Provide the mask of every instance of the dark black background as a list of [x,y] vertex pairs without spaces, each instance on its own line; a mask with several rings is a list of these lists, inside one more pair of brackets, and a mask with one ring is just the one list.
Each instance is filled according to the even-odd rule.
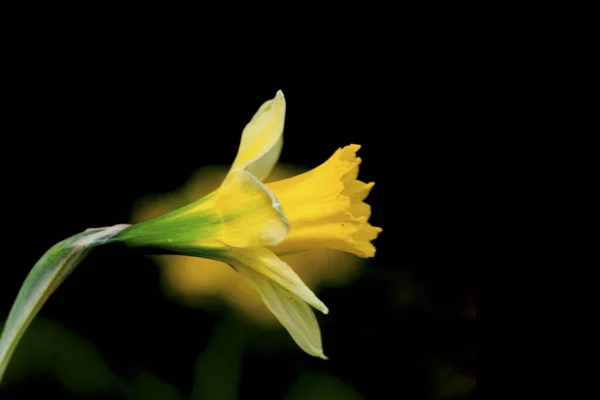
[[[39,39],[30,46],[18,46],[5,61],[10,72],[3,74],[3,146],[4,260],[0,273],[0,316],[6,316],[22,282],[32,265],[52,244],[90,227],[106,226],[129,221],[132,203],[140,196],[177,189],[201,165],[231,163],[237,150],[240,132],[260,104],[282,89],[288,106],[281,161],[314,167],[329,157],[336,148],[352,143],[362,144],[360,178],[377,182],[367,202],[373,206],[372,224],[384,228],[376,242],[377,254],[361,278],[347,288],[323,291],[320,296],[335,313],[320,319],[328,361],[322,362],[293,349],[283,354],[249,349],[245,352],[239,387],[239,398],[283,398],[287,388],[302,371],[322,371],[350,383],[364,398],[442,398],[454,382],[438,371],[450,368],[456,376],[475,376],[475,320],[464,311],[475,304],[475,271],[468,261],[471,243],[463,241],[465,210],[477,202],[476,182],[469,180],[469,153],[476,150],[485,127],[479,124],[476,111],[486,106],[478,94],[490,78],[479,75],[474,50],[440,34],[412,40],[391,41],[384,46],[332,45],[326,50],[281,53],[266,40],[244,54],[231,51],[226,58],[205,52],[204,43],[193,48],[165,43],[83,41],[75,43]],[[211,313],[182,307],[165,298],[158,285],[158,272],[151,260],[115,247],[96,250],[52,297],[40,312],[40,318],[54,320],[92,343],[122,380],[133,380],[137,368],[151,371],[186,397],[192,387],[194,362],[220,317]],[[33,370],[21,381],[4,386],[2,398],[35,398],[40,394],[79,399],[58,384],[51,375]],[[400,304],[396,299],[406,290],[417,290],[416,300]],[[121,398],[115,394],[99,393],[95,398]],[[474,398],[474,388],[464,394]]]

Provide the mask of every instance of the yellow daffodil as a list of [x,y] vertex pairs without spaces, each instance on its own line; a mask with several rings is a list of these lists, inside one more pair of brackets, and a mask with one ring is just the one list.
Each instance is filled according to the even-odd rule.
[[238,153],[229,172],[218,189],[187,206],[132,226],[121,233],[118,238],[129,245],[159,249],[170,253],[208,258],[230,264],[247,283],[257,291],[262,299],[300,347],[311,355],[324,358],[320,332],[316,319],[309,305],[326,314],[328,309],[285,262],[276,255],[309,249],[328,248],[350,252],[362,257],[373,257],[375,250],[371,242],[382,229],[369,225],[370,207],[363,202],[373,185],[356,180],[360,158],[356,158],[357,144],[340,149],[326,162],[313,170],[291,178],[267,184],[260,182],[267,177],[277,161],[282,147],[286,104],[283,94],[280,90],[273,99],[264,103],[244,129]]
[[[271,326],[278,322],[273,313],[269,311],[258,294],[233,268],[229,268],[222,262],[200,257],[155,255],[151,257],[159,267],[161,283],[166,294],[176,301],[189,306],[211,309],[223,303],[227,304],[249,322],[265,326]],[[363,259],[351,253],[326,248],[322,248],[277,255],[285,262],[290,265],[312,291],[328,287],[342,287],[358,277],[364,269]],[[221,185],[230,168],[218,165],[208,165],[200,168],[191,176],[182,187],[173,192],[146,196],[138,200],[132,211],[132,222],[137,223],[170,212],[206,195],[217,189]],[[277,163],[267,179],[272,182],[289,178],[305,172],[306,168],[295,165]]]

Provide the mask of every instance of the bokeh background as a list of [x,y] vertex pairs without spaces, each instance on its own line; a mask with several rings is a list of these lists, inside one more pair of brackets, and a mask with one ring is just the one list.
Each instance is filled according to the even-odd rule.
[[[474,266],[467,256],[470,244],[461,240],[462,223],[461,210],[477,200],[466,195],[464,171],[474,167],[465,165],[461,153],[472,130],[473,86],[464,57],[448,42],[424,49],[402,47],[389,55],[338,50],[328,57],[298,55],[285,62],[275,57],[242,56],[224,67],[198,53],[162,46],[160,50],[139,47],[67,46],[43,42],[11,59],[5,81],[6,119],[2,130],[11,143],[2,145],[7,162],[2,174],[2,191],[5,204],[5,260],[0,271],[0,321],[5,317],[29,269],[51,245],[84,229],[128,222],[160,209],[164,197],[181,195],[181,188],[192,183],[202,189],[235,157],[242,129],[260,105],[282,89],[288,105],[280,174],[313,168],[327,159],[338,147],[353,143],[362,144],[360,180],[377,182],[367,201],[373,208],[371,223],[384,229],[376,241],[377,255],[368,261],[336,254],[312,254],[298,261],[298,270],[331,310],[329,316],[318,315],[328,362],[303,354],[283,329],[269,319],[252,296],[217,272],[194,275],[195,265],[181,256],[168,260],[135,254],[117,246],[105,246],[93,252],[47,302],[18,347],[0,390],[1,400],[55,397],[62,399],[370,399],[471,399],[476,394],[476,290]],[[169,265],[191,275],[177,286],[164,270]]]

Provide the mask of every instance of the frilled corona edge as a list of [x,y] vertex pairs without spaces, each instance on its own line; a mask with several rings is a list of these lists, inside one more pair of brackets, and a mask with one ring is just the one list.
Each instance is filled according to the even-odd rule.
[[350,252],[361,257],[373,257],[376,252],[372,242],[383,229],[371,225],[368,221],[371,214],[371,207],[364,202],[375,182],[366,183],[357,179],[361,159],[355,153],[360,149],[359,145],[353,144],[339,149],[325,162],[311,171],[288,179],[267,184],[279,200],[290,225],[290,230],[286,238],[278,245],[271,248],[277,253],[284,253],[313,248],[330,248]]

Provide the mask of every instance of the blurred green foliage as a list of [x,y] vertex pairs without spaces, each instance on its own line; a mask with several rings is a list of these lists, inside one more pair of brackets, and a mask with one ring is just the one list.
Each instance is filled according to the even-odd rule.
[[[189,396],[185,396],[172,386],[149,371],[138,370],[133,378],[129,381],[116,375],[94,346],[87,341],[53,321],[39,318],[33,323],[16,352],[7,374],[3,389],[9,389],[13,386],[27,385],[29,378],[43,376],[56,382],[67,393],[86,398],[101,396],[126,399],[197,400],[234,400],[239,398],[239,384],[243,354],[248,327],[241,321],[234,318],[225,317],[215,326],[208,345],[197,358],[194,384]],[[300,375],[285,396],[286,400],[312,399],[317,400],[360,400],[364,399],[351,385],[329,375],[321,373],[305,373]],[[11,395],[3,395],[2,399],[7,399]]]

